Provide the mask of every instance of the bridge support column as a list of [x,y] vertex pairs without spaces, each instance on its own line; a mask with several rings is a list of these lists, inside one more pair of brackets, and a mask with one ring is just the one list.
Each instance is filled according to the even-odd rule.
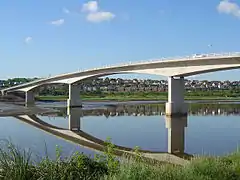
[[68,106],[67,112],[69,123],[69,130],[74,131],[80,131],[81,129],[81,118],[80,120],[82,113],[82,112],[81,108],[69,108]]
[[184,96],[185,88],[184,79],[185,78],[181,77],[178,79],[177,79],[173,77],[169,77],[168,80],[168,101],[166,104],[166,116],[186,116],[188,111],[187,104],[184,103]]
[[185,148],[185,127],[187,127],[187,116],[181,117],[172,117],[166,116],[166,128],[168,128],[168,153],[179,154],[184,154]]
[[82,107],[82,102],[80,98],[80,86],[71,84],[69,84],[69,97],[67,102],[67,106],[72,108],[75,107]]
[[0,96],[4,96],[5,95],[4,91],[1,91]]
[[28,91],[26,92],[25,93],[25,104],[28,105],[33,105],[35,102],[34,96],[34,92],[32,91]]

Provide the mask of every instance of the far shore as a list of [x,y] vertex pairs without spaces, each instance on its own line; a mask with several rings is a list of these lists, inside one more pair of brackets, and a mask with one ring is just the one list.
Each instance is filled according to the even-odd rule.
[[[100,102],[119,101],[123,101],[121,102],[128,101],[163,101],[163,102],[167,101],[167,98],[162,96],[156,97],[137,97],[119,96],[113,97],[115,96],[107,97],[96,97],[92,96],[94,97],[84,97],[80,98],[84,101],[91,102]],[[212,101],[231,102],[240,102],[240,97],[223,97],[207,96],[203,97],[195,96],[187,96],[186,95],[185,100],[190,101]],[[38,96],[37,95],[36,100],[41,101],[65,101],[69,98],[66,96]]]

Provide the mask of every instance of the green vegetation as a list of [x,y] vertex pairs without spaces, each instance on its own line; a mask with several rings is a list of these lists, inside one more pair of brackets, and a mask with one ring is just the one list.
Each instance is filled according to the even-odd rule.
[[[168,93],[166,92],[90,92],[86,93],[86,92],[81,94],[81,98],[84,100],[95,101],[114,100],[119,101],[142,100],[167,100],[167,97]],[[185,93],[185,99],[188,100],[240,100],[240,90],[219,90],[217,91],[190,91]],[[51,100],[60,101],[65,100],[69,97],[66,95],[57,95],[41,94],[36,98],[39,100]]]
[[222,157],[201,157],[195,158],[188,164],[184,166],[175,165],[152,162],[152,163],[147,162],[142,158],[142,154],[138,152],[140,148],[136,148],[134,158],[126,157],[118,158],[112,154],[114,154],[114,145],[107,139],[104,153],[92,159],[83,154],[77,153],[68,158],[63,158],[61,155],[61,148],[57,147],[56,150],[56,159],[53,160],[47,157],[43,158],[38,162],[32,162],[31,158],[32,154],[28,151],[20,149],[11,144],[12,143],[0,147],[0,178],[8,180],[24,180],[29,179],[33,180],[37,179],[46,180],[78,180],[82,179],[123,180],[220,180],[236,180],[240,179],[240,153],[238,152]]
[[9,87],[20,84],[25,83],[26,83],[39,79],[37,78],[11,78],[13,79],[9,79],[2,81],[4,85],[4,87]]
[[47,179],[56,180],[63,179],[61,180],[74,179],[98,179],[109,172],[106,164],[102,161],[96,161],[90,158],[85,155],[78,153],[73,154],[70,158],[63,159],[61,156],[61,149],[57,147],[56,150],[56,159],[52,161],[49,157],[42,158],[40,162],[31,162],[31,155],[30,151],[21,150],[10,143],[0,149],[0,178],[8,180],[25,180],[32,179],[30,180],[40,179],[47,180]]

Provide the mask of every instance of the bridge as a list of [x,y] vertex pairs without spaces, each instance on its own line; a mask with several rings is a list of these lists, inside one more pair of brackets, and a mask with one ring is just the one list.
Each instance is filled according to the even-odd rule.
[[59,75],[34,81],[4,89],[1,90],[1,94],[4,95],[8,93],[18,91],[25,92],[25,100],[26,104],[34,104],[34,89],[35,89],[41,86],[52,84],[69,84],[69,97],[67,101],[68,107],[82,107],[82,102],[79,96],[80,94],[80,86],[76,85],[77,83],[86,79],[99,77],[117,74],[124,74],[135,73],[156,75],[160,75],[168,77],[168,101],[166,104],[166,115],[187,115],[187,106],[184,102],[184,88],[185,90],[184,78],[189,76],[206,73],[227,70],[236,69],[240,68],[240,52],[233,53],[213,54],[204,54],[191,56],[171,58],[165,58],[153,60],[123,64],[98,68]]

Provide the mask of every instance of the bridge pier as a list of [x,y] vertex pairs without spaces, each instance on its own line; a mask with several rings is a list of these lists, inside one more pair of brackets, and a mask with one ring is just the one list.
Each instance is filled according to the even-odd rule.
[[69,123],[69,130],[74,131],[80,131],[81,129],[81,118],[80,120],[82,113],[81,108],[69,108],[68,106],[67,111],[67,112]]
[[168,101],[166,104],[166,116],[183,116],[187,115],[188,109],[187,105],[184,101],[184,97],[185,87],[184,78],[182,77],[178,78],[170,77],[168,79]]
[[4,96],[5,95],[4,91],[1,91],[0,92],[1,92],[0,95],[0,96]]
[[69,84],[69,97],[67,101],[67,106],[71,108],[76,107],[82,107],[82,102],[80,98],[80,86],[71,84]]
[[28,105],[33,105],[35,103],[34,92],[32,91],[26,91],[25,94],[25,104]]
[[166,116],[166,127],[168,130],[168,153],[177,154],[184,154],[185,148],[185,127],[187,127],[187,116],[179,117],[174,117]]

